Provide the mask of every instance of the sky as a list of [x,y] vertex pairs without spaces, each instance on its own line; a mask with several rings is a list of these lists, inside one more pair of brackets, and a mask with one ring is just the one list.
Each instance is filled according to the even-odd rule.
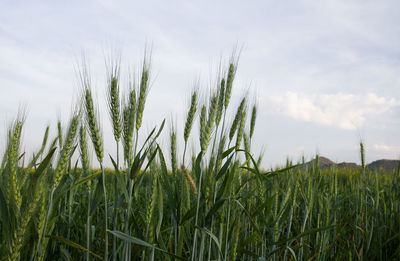
[[[309,160],[317,153],[335,161],[360,162],[359,151],[360,138],[365,142],[367,163],[381,158],[400,159],[400,28],[400,1],[343,0],[305,1],[173,1],[16,1],[2,0],[0,4],[0,137],[1,152],[5,149],[6,129],[21,110],[27,111],[23,135],[23,150],[31,153],[39,148],[46,127],[49,123],[55,136],[57,119],[67,122],[81,91],[77,75],[77,67],[84,53],[89,65],[95,94],[99,105],[107,155],[115,152],[106,104],[105,56],[121,52],[121,81],[127,80],[128,71],[135,72],[140,66],[145,48],[151,49],[152,74],[150,91],[144,112],[143,133],[148,132],[165,118],[176,123],[182,141],[183,119],[191,92],[196,84],[203,95],[207,94],[215,81],[217,71],[220,64],[226,65],[234,49],[241,49],[231,105],[233,111],[244,94],[257,101],[259,108],[252,148],[255,155],[264,150],[263,166],[267,168],[284,163],[288,158],[296,162],[303,156]],[[161,141],[166,147],[168,138],[163,137]]]

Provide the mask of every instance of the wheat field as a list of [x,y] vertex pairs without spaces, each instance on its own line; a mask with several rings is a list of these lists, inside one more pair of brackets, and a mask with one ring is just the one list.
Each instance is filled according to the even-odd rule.
[[[232,56],[226,66],[218,73],[214,88],[205,95],[196,88],[191,92],[183,127],[164,120],[147,133],[143,131],[142,125],[152,72],[149,57],[145,55],[138,78],[132,77],[127,87],[121,85],[120,64],[118,59],[107,65],[107,103],[101,106],[107,106],[113,133],[112,137],[103,137],[97,102],[94,98],[91,74],[84,65],[79,71],[81,90],[78,104],[65,128],[61,122],[54,128],[57,135],[50,136],[51,125],[47,127],[40,147],[30,158],[22,149],[25,117],[21,112],[9,126],[5,151],[1,159],[0,178],[0,260],[335,260],[400,260],[400,176],[398,171],[383,175],[370,171],[365,165],[363,143],[359,144],[363,167],[359,170],[319,169],[318,159],[312,164],[288,162],[280,168],[264,170],[259,166],[263,156],[252,153],[252,143],[257,124],[257,103],[245,96],[237,101],[231,99],[237,71],[238,57]],[[104,138],[115,141],[116,154],[110,155],[104,146]],[[168,146],[160,146],[159,135],[168,135]],[[194,141],[198,144],[197,151],[189,147]],[[103,163],[109,159],[113,162],[111,168]],[[90,160],[92,150],[95,157]]]

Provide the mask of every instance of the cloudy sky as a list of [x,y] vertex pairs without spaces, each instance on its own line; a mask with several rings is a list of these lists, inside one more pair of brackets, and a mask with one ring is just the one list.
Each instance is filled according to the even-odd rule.
[[[286,156],[296,161],[303,155],[308,159],[317,153],[337,161],[359,161],[358,146],[361,137],[366,143],[367,162],[382,158],[400,158],[400,28],[400,1],[341,0],[313,1],[128,1],[16,1],[2,0],[0,4],[0,136],[5,137],[6,129],[21,107],[26,108],[27,116],[24,134],[24,149],[28,152],[38,148],[46,125],[51,124],[54,136],[56,119],[67,120],[80,91],[75,69],[84,52],[90,65],[96,96],[99,100],[107,152],[113,152],[112,139],[105,103],[104,55],[115,49],[121,50],[124,76],[128,67],[135,69],[141,62],[145,46],[152,46],[152,85],[146,106],[143,126],[147,131],[164,119],[174,119],[178,125],[178,130],[182,130],[182,119],[194,82],[199,81],[201,92],[207,93],[220,61],[226,64],[235,46],[242,47],[232,103],[236,106],[240,97],[247,91],[258,99],[259,113],[253,147],[255,152],[265,149],[264,167],[285,163]],[[4,138],[0,140],[0,146],[5,147]]]

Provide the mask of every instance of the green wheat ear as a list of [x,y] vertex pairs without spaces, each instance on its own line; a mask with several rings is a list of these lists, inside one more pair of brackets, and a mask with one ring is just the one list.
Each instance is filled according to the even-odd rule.
[[206,116],[207,110],[205,105],[203,105],[201,109],[200,118],[200,145],[201,149],[203,152],[204,153],[206,149]]
[[14,233],[13,237],[8,249],[9,255],[7,260],[19,260],[21,252],[22,246],[23,248],[24,236],[25,236],[28,225],[37,206],[42,193],[40,191],[36,193],[35,194],[33,200],[33,201],[28,204],[27,208],[22,215],[18,227]]
[[58,120],[57,125],[58,132],[58,136],[59,148],[61,149],[63,145],[63,138],[62,129],[61,122],[62,121]]
[[361,140],[360,143],[360,151],[361,161],[361,165],[364,172],[365,169],[365,153],[364,144]]
[[229,65],[229,67],[227,77],[225,93],[225,101],[224,105],[226,110],[228,107],[231,95],[233,83],[235,76],[236,70],[235,66],[236,67],[235,63],[231,61]]
[[225,89],[225,80],[223,77],[222,80],[221,80],[217,96],[218,96],[218,103],[216,117],[216,125],[218,126],[221,120],[224,107]]
[[240,149],[242,138],[243,138],[244,128],[246,117],[246,111],[244,111],[241,116],[241,118],[237,134],[236,147],[236,149]]
[[236,132],[238,126],[240,122],[243,112],[245,108],[246,102],[246,97],[243,97],[241,102],[238,108],[231,126],[229,134],[229,141],[231,141],[232,140],[234,135]]
[[145,57],[143,62],[141,78],[139,90],[139,94],[136,115],[136,130],[139,130],[142,124],[142,118],[149,87],[150,66],[148,61],[146,57]]
[[223,135],[221,140],[219,144],[217,156],[216,163],[216,170],[220,171],[219,170],[221,169],[222,161],[222,155],[225,147],[226,139],[226,135]]
[[107,96],[108,106],[113,128],[114,138],[117,143],[121,137],[121,119],[119,89],[119,76],[120,72],[119,61],[114,64],[110,64],[110,69],[108,81]]
[[90,88],[90,82],[88,78],[86,78],[84,84],[85,84],[84,88],[84,104],[86,115],[85,120],[86,120],[90,135],[95,151],[97,159],[100,163],[102,163],[104,155],[103,148],[103,143],[101,134],[99,129],[99,125],[94,106],[91,89]]
[[257,114],[257,105],[255,102],[252,108],[251,118],[250,125],[250,139],[252,139],[254,132],[256,120]]
[[177,159],[177,152],[176,135],[176,131],[174,127],[171,127],[170,136],[171,155],[171,162],[172,172],[174,175],[174,177],[177,173],[178,166]]
[[128,167],[133,160],[132,145],[133,147],[133,134],[135,126],[136,104],[136,93],[134,83],[131,82],[127,100],[125,103],[123,111],[123,136],[124,148],[125,160],[129,163]]
[[[151,225],[151,221],[153,220],[153,214],[156,203],[157,198],[158,188],[157,190],[158,177],[157,173],[154,173],[153,178],[151,189],[151,195],[150,200],[146,213],[146,220],[147,230],[149,230]],[[153,235],[149,235],[150,240],[152,240],[152,236]],[[150,233],[151,234],[151,230]]]
[[[245,132],[243,135],[244,146],[246,151],[250,153],[251,152],[250,149],[250,144],[248,135]],[[247,166],[250,167],[250,160],[251,160],[249,155],[248,154],[248,153],[245,154],[246,162]]]
[[184,139],[185,143],[187,143],[192,127],[197,109],[197,98],[198,96],[197,91],[193,91],[191,97],[190,108],[187,115],[184,130]]
[[191,189],[194,196],[197,196],[197,187],[191,175],[187,169],[183,167],[183,171],[185,179],[189,185]]
[[201,110],[200,119],[200,146],[203,153],[205,153],[208,147],[215,124],[215,120],[217,112],[218,104],[218,99],[217,94],[214,94],[210,97],[208,113],[208,119],[207,116],[207,110],[206,105],[203,105]]
[[216,94],[215,94],[211,96],[209,107],[207,123],[206,127],[207,141],[208,143],[211,136],[211,134],[215,125],[215,119],[217,114],[218,104],[218,98]]
[[[7,153],[9,169],[9,173],[8,194],[8,200],[9,206],[13,201],[17,209],[17,213],[19,212],[22,202],[22,198],[20,190],[20,185],[18,175],[18,161],[20,142],[21,135],[23,123],[23,119],[18,119],[14,124],[14,126],[10,128],[9,133],[9,137]],[[11,200],[14,199],[14,201]]]
[[57,188],[61,180],[62,176],[66,169],[67,165],[68,162],[71,157],[71,153],[75,139],[76,134],[79,122],[79,116],[77,115],[73,115],[70,121],[66,136],[65,142],[62,148],[56,170],[56,173],[54,177],[53,184],[53,189]]

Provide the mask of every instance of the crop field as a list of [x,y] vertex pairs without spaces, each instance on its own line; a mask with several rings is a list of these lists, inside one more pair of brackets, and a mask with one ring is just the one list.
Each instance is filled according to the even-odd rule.
[[[233,56],[218,75],[214,88],[206,95],[195,88],[190,96],[183,126],[177,126],[167,121],[160,122],[152,131],[145,133],[142,127],[151,76],[151,64],[145,54],[138,79],[132,77],[128,86],[120,85],[120,64],[116,61],[109,64],[107,70],[107,105],[94,100],[92,81],[86,65],[79,69],[81,88],[80,101],[68,122],[46,127],[41,147],[30,157],[23,150],[22,132],[29,136],[29,130],[24,128],[25,117],[21,112],[9,126],[7,145],[1,158],[0,179],[0,260],[400,260],[400,177],[398,169],[389,173],[379,174],[368,169],[364,161],[364,145],[360,143],[361,169],[347,170],[334,168],[320,169],[317,158],[312,164],[288,163],[280,168],[265,170],[259,165],[263,156],[252,153],[253,134],[257,131],[257,103],[245,96],[237,102],[231,99],[237,67],[237,57]],[[97,104],[107,106],[114,136],[104,138]],[[104,146],[104,139],[115,140],[116,153],[111,155]],[[159,145],[159,135],[169,136],[168,147]],[[196,152],[189,145],[195,142],[199,145]],[[106,168],[104,161],[113,163]],[[52,128],[57,135],[50,135]],[[94,156],[90,159],[91,150]]]

